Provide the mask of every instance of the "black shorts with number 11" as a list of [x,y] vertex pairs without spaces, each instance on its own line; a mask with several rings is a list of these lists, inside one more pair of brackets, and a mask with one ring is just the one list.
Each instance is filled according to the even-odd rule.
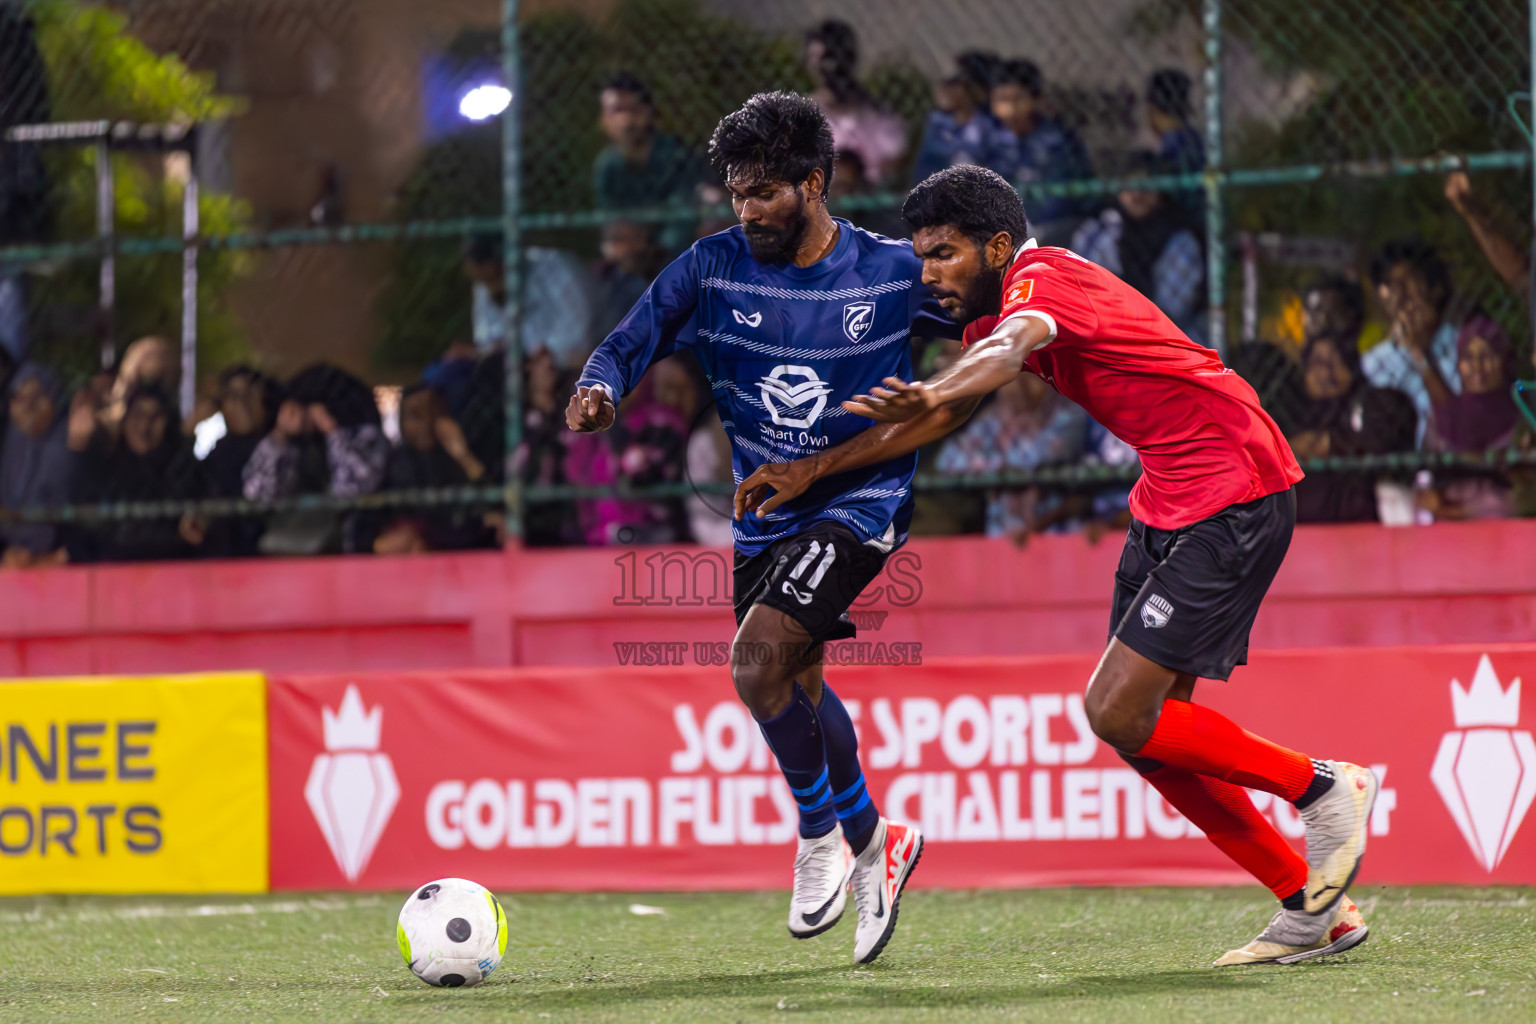
[[818,522],[791,536],[779,540],[755,555],[735,554],[733,577],[735,615],[739,627],[754,603],[762,603],[785,613],[804,629],[807,642],[850,639],[857,631],[847,612],[856,598],[881,572],[889,553],[861,540],[850,528],[831,522]]

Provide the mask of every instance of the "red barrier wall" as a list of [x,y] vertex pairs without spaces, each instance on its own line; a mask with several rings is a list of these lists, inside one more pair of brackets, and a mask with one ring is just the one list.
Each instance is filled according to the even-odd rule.
[[[788,885],[797,816],[791,796],[749,715],[712,668],[534,669],[275,677],[269,683],[271,882],[274,889],[408,889],[433,876],[472,877],[498,891],[776,888]],[[1083,884],[1253,884],[1090,732],[1080,697],[1093,655],[1021,659],[951,659],[893,671],[868,667],[842,669],[836,684],[856,723],[869,791],[885,812],[920,825],[929,842],[913,884],[964,888]],[[1360,884],[1536,884],[1536,827],[1527,814],[1536,795],[1536,704],[1522,700],[1520,676],[1536,676],[1536,645],[1259,652],[1240,683],[1202,685],[1198,697],[1271,738],[1308,753],[1370,765],[1381,780]],[[1259,793],[1254,803],[1298,844],[1304,831],[1292,806]]]
[[[729,552],[678,548],[701,565],[697,593],[684,592],[679,558],[666,573],[666,587],[652,587],[645,559],[666,554],[657,550],[583,549],[390,558],[364,557],[47,569],[0,574],[0,675],[19,676],[260,669],[271,672],[549,665],[615,665],[624,642],[726,640],[731,634],[728,581],[709,583],[710,570],[729,567]],[[1366,526],[1302,527],[1255,628],[1255,648],[1524,641],[1536,636],[1536,521],[1502,521],[1401,529]],[[1112,535],[1094,546],[1075,536],[1038,538],[1021,551],[1006,542],[969,538],[915,540],[899,554],[882,596],[863,618],[868,639],[921,642],[924,657],[1096,652],[1104,642],[1111,575],[1120,544]]]

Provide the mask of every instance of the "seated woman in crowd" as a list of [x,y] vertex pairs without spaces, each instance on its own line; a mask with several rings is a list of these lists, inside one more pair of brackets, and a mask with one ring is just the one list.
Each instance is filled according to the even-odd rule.
[[[1434,451],[1474,455],[1510,448],[1521,420],[1511,392],[1515,364],[1513,347],[1505,331],[1489,317],[1480,313],[1467,321],[1457,335],[1458,370],[1462,385],[1461,393],[1448,396],[1433,408],[1425,446]],[[1437,472],[1434,486],[1419,491],[1418,506],[1438,518],[1461,519],[1503,517],[1514,515],[1514,497],[1508,478],[1500,472],[1465,469]]]
[[[9,387],[9,420],[0,454],[0,506],[9,509],[59,507],[69,503],[73,457],[68,448],[63,386],[56,372],[36,364],[26,364],[17,372]],[[4,567],[13,568],[58,564],[68,561],[61,529],[57,524],[12,522],[0,527]]]
[[[1193,214],[1166,193],[1144,189],[1128,189],[1118,192],[1115,205],[1079,226],[1070,248],[1087,259],[1111,271],[1153,301],[1177,327],[1198,344],[1204,344],[1206,299],[1204,253]],[[1140,153],[1133,162],[1130,174],[1150,175],[1162,173],[1154,154]]]
[[[614,428],[600,433],[566,435],[565,476],[570,484],[590,486],[611,485],[621,480],[634,486],[681,482],[685,477],[687,440],[691,414],[699,399],[687,367],[676,356],[656,363],[619,407]],[[576,509],[582,540],[589,545],[670,543],[690,540],[690,526],[682,498],[630,499],[615,497],[577,500]]]
[[[998,390],[959,432],[943,442],[934,468],[941,474],[972,475],[1034,470],[1046,466],[1073,462],[1081,455],[1087,432],[1087,414],[1036,376],[1027,372]],[[1021,490],[992,490],[987,495],[985,534],[991,537],[1007,536],[1022,544],[1031,532],[1049,532],[1074,516],[1078,509],[1062,491],[1032,487]]]
[[[1309,340],[1302,353],[1303,402],[1290,419],[1290,445],[1299,460],[1337,456],[1362,456],[1414,450],[1417,415],[1411,400],[1401,391],[1370,386],[1361,373],[1359,352],[1354,344],[1326,335]],[[1356,471],[1310,471],[1296,487],[1298,522],[1358,522],[1379,520],[1375,475]]]
[[[249,365],[236,365],[220,373],[217,407],[225,426],[225,432],[202,462],[211,497],[241,498],[244,490],[244,470],[257,446],[271,429],[275,407],[273,382]],[[264,524],[260,516],[247,516],[216,522],[213,528],[217,537],[214,543],[220,555],[243,556],[255,555]]]
[[[485,481],[488,468],[470,450],[461,427],[448,413],[442,396],[427,385],[418,384],[404,390],[400,410],[401,444],[390,453],[383,489],[387,491],[463,487]],[[389,509],[386,513],[386,524],[372,543],[375,553],[400,554],[490,546],[495,534],[485,525],[485,512],[468,505]]]
[[[272,501],[304,494],[327,494],[339,497],[356,497],[376,492],[382,483],[390,449],[371,390],[361,381],[337,367],[321,364],[299,373],[290,384],[271,432],[256,446],[243,471],[243,494],[250,501]],[[292,555],[361,550],[356,516],[323,510],[298,510],[274,515],[260,543],[261,553]]]
[[[115,443],[102,436],[89,403],[77,404],[72,411],[68,434],[69,448],[77,454],[72,501],[81,504],[152,501],[191,501],[206,496],[200,468],[182,431],[174,403],[157,383],[135,385],[124,397],[119,439]],[[139,561],[193,557],[206,538],[206,525],[192,516],[117,519],[84,526],[73,533],[70,554],[71,561]]]

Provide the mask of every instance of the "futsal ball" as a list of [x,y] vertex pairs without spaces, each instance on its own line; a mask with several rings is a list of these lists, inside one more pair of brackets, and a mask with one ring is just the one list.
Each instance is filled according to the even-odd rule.
[[400,913],[397,928],[398,947],[407,966],[423,982],[438,987],[469,987],[486,979],[498,965],[506,949],[507,931],[505,912],[491,892],[474,882],[459,878],[445,878],[424,885],[410,895]]

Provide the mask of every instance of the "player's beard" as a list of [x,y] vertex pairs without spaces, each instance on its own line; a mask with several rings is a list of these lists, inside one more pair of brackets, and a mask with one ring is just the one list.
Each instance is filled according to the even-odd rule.
[[805,196],[800,192],[797,207],[782,229],[742,226],[753,258],[765,264],[778,264],[792,261],[801,247],[809,226],[809,218]]
[[967,291],[954,296],[960,299],[961,307],[952,314],[955,323],[968,324],[982,316],[998,314],[1001,309],[1003,276],[1002,269],[995,270],[984,266],[981,272],[973,278]]

